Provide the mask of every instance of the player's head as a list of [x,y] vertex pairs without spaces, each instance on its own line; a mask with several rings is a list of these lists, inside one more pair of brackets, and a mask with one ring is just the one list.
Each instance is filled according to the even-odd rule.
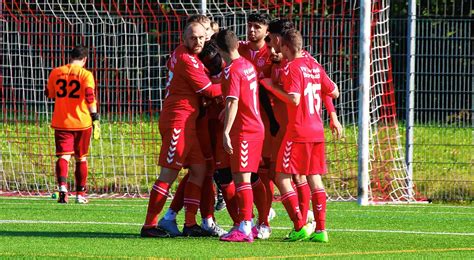
[[196,22],[192,22],[187,24],[185,28],[183,37],[184,39],[184,44],[189,50],[195,54],[199,54],[202,50],[205,42],[206,36],[206,32],[204,26],[201,24]]
[[217,22],[213,21],[209,24],[211,25],[211,29],[212,29],[214,33],[218,33],[219,31],[219,24]]
[[302,36],[300,32],[298,30],[294,29],[288,29],[290,30],[286,30],[282,36],[281,46],[281,50],[284,56],[294,56],[294,55],[302,50],[303,42]]
[[249,41],[254,42],[258,42],[263,40],[268,34],[268,33],[267,29],[271,19],[269,15],[270,14],[265,13],[261,12],[263,13],[253,13],[248,16],[247,31],[247,37]]
[[234,32],[229,29],[225,29],[218,32],[216,37],[216,41],[218,48],[219,46],[220,53],[221,53],[225,56],[227,56],[232,52],[237,50],[239,45],[238,38]]
[[273,47],[270,43],[271,40],[269,36],[265,37],[265,42],[267,43],[267,47],[270,51],[270,59],[272,62],[273,63],[280,63],[282,58],[282,54],[281,53],[277,53]]
[[87,60],[89,50],[84,46],[76,46],[71,50],[70,55],[70,57],[72,61],[80,61],[84,63],[83,66]]
[[295,28],[293,23],[291,21],[284,19],[278,19],[270,22],[269,27],[268,25],[268,30],[270,38],[270,43],[277,53],[281,52],[280,48],[281,46],[281,38],[285,31]]
[[211,26],[211,22],[210,18],[204,15],[200,14],[196,14],[188,17],[186,21],[186,24],[195,23],[199,23],[205,28],[206,32],[206,41],[208,41],[214,32],[212,30]]

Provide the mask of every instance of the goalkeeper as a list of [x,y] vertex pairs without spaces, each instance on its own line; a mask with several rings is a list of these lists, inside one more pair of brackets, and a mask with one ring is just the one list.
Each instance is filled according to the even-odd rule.
[[85,196],[88,171],[86,156],[88,152],[91,137],[92,133],[96,140],[100,137],[99,115],[97,112],[97,105],[94,92],[95,88],[94,78],[91,72],[83,68],[87,61],[88,51],[86,47],[82,46],[77,46],[71,50],[71,62],[63,66],[53,69],[49,77],[45,93],[47,97],[55,100],[51,126],[54,130],[56,153],[58,159],[55,167],[58,184],[59,194],[58,203],[68,203],[68,191],[67,182],[69,163],[72,155],[74,155],[76,164],[75,171],[76,197],[75,202],[81,204],[89,203]]

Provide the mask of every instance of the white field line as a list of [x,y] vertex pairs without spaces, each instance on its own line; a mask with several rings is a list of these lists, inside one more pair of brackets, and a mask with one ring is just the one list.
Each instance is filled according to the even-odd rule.
[[[363,212],[370,213],[396,213],[419,214],[421,213],[426,214],[434,214],[457,215],[473,215],[474,217],[474,207],[471,207],[473,210],[472,212],[467,212],[445,211],[433,211],[423,212],[411,210],[372,210],[368,208],[358,209],[328,209],[327,212],[358,212],[365,213]],[[90,204],[80,205],[82,207],[99,207],[103,206],[110,207],[145,207],[148,205],[144,203],[142,204],[121,204],[123,203],[115,204],[102,204],[88,203]],[[17,202],[0,202],[0,206],[3,205],[27,205],[32,206],[37,205],[39,206],[50,205],[49,203],[39,204],[40,203]],[[285,213],[285,209],[274,209],[275,211]],[[51,200],[51,204],[55,204],[53,200]]]
[[[467,206],[449,205],[427,204],[385,204],[383,205],[373,205],[374,208],[383,207],[388,207],[411,208],[434,208],[432,207],[441,208],[447,208],[466,209],[470,209],[474,210],[474,206]],[[95,197],[90,197],[91,200],[96,200],[101,201],[99,200],[118,202],[131,202],[144,203],[148,202],[148,198],[127,198],[111,199]],[[43,201],[53,200],[49,196],[33,197],[4,197],[0,196],[0,201],[5,200],[22,200]],[[332,201],[327,201],[332,204],[343,203],[350,203],[352,202]],[[97,204],[100,205],[109,205],[107,204]],[[370,208],[370,206],[364,208]]]
[[[81,221],[57,221],[35,220],[0,220],[0,224],[58,224],[63,225],[74,224],[97,225],[113,225],[136,226],[141,226],[141,223],[135,223],[113,222],[103,222]],[[448,232],[440,232],[418,231],[396,230],[374,230],[370,229],[366,230],[360,229],[328,229],[328,231],[333,232],[353,232],[376,233],[395,233],[412,234],[435,235],[442,235],[465,236],[474,236],[474,233]],[[290,230],[290,227],[276,227],[272,226],[272,229],[281,230]],[[231,228],[231,226],[224,225],[221,227],[227,228]]]

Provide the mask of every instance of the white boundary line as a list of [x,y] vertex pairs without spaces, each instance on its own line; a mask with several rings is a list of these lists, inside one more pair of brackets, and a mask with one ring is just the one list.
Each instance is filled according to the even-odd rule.
[[[35,220],[0,220],[0,224],[41,224],[75,224],[98,225],[108,225],[141,226],[141,223],[135,223],[113,222],[102,222],[80,221],[57,221]],[[435,235],[443,235],[466,236],[474,236],[474,233],[448,232],[434,232],[424,231],[390,230],[378,230],[346,229],[328,229],[328,231],[333,232],[354,232],[377,233],[395,233],[412,234]],[[272,229],[281,230],[290,230],[290,227],[272,227]],[[224,226],[225,228],[229,228],[232,226]]]

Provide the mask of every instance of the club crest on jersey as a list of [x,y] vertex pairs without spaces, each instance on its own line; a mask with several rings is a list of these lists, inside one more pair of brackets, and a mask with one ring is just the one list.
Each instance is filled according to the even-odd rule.
[[265,65],[265,59],[263,58],[259,58],[257,61],[256,65],[259,67],[261,67]]

